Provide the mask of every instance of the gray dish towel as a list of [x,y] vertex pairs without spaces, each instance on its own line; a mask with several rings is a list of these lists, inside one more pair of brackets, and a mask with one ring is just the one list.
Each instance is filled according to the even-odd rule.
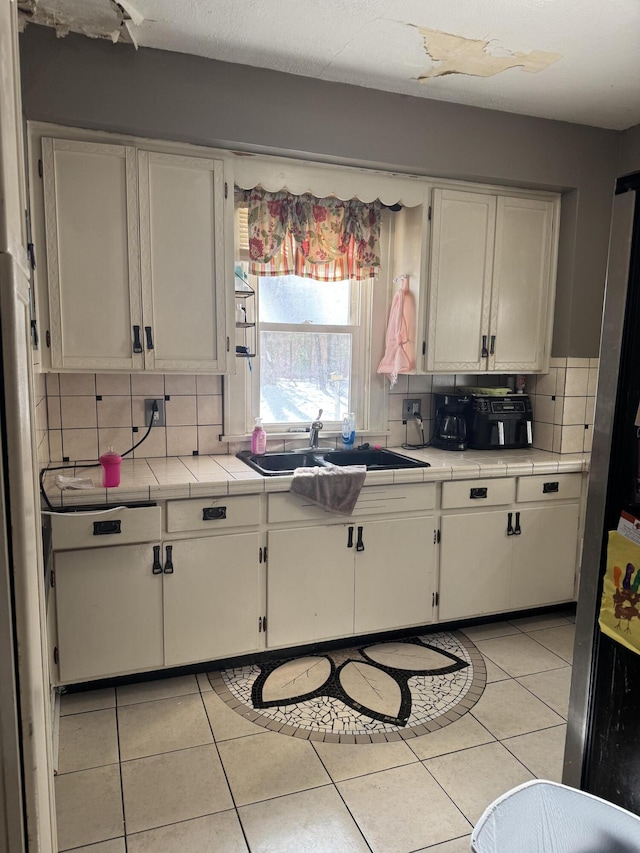
[[290,492],[308,500],[322,508],[345,515],[351,514],[359,496],[366,474],[366,466],[362,465],[340,466],[330,464],[324,467],[305,467],[297,468],[294,472]]

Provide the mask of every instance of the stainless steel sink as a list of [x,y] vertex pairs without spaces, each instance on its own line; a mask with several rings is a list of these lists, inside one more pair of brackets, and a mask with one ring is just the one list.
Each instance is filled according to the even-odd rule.
[[302,451],[270,452],[260,455],[245,451],[238,452],[236,456],[264,476],[290,475],[296,468],[305,467],[326,466],[327,464],[340,465],[366,465],[367,470],[389,470],[411,468],[430,467],[429,463],[415,460],[398,453],[384,449],[340,450],[336,451],[319,448],[321,449],[306,449]]

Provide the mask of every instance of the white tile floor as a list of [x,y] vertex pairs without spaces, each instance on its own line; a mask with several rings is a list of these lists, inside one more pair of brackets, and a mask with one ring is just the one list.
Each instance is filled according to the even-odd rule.
[[92,853],[311,853],[462,853],[468,851],[471,828],[487,804],[511,787],[534,777],[560,781],[569,691],[574,624],[570,615],[552,614],[463,629],[481,651],[488,666],[485,693],[468,714],[439,731],[402,742],[365,745],[315,743],[266,730],[242,718],[220,700],[204,674],[62,696],[60,727],[59,766],[56,780],[59,850]]

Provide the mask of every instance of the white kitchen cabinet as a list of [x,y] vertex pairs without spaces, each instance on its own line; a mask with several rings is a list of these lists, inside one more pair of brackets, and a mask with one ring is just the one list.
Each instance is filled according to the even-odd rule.
[[441,521],[440,571],[438,616],[441,621],[445,621],[506,611],[510,610],[511,588],[511,537],[507,536],[507,510],[486,511],[478,510],[470,513],[443,515]]
[[60,682],[69,683],[162,667],[164,663],[163,630],[163,575],[156,569],[154,574],[154,551],[152,543],[139,544],[55,552],[54,560]]
[[[259,593],[259,533],[247,532],[164,543],[163,587],[164,599],[164,662],[166,666],[186,664],[256,651],[258,643]],[[170,560],[168,570],[167,548]]]
[[42,151],[51,366],[55,369],[138,370],[144,367],[143,349],[134,347],[134,330],[142,331],[140,282],[137,169],[135,147],[62,139],[42,138]]
[[556,202],[550,199],[441,189],[434,189],[433,208],[425,370],[432,372],[533,372],[545,370],[548,365],[555,278]]
[[496,197],[483,194],[436,189],[433,196],[432,228],[427,332],[426,369],[434,371],[480,372],[486,367],[486,358],[482,354],[482,340],[487,343],[492,284]]
[[374,521],[353,524],[278,530],[269,533],[267,581],[267,640],[269,646],[295,645],[339,637],[429,623],[432,618],[434,531],[433,516],[415,518]]
[[[571,601],[574,596],[582,474],[577,473],[518,477],[517,488],[513,479],[443,483],[443,512],[441,520],[441,539],[438,617],[443,621],[517,610]],[[455,509],[469,506],[468,494],[487,489],[487,499],[503,495],[504,507],[464,513]],[[487,483],[503,484],[503,488],[493,493]]]
[[355,595],[354,634],[360,634],[428,623],[432,620],[432,606],[434,559],[434,516],[423,517],[370,522],[363,525],[362,542],[365,550],[355,553]]
[[169,501],[164,514],[160,506],[114,508],[97,512],[60,513],[51,517],[59,659],[58,683],[68,683],[211,660],[258,650],[259,618],[264,614],[260,572],[259,495],[212,499]]
[[203,661],[256,651],[258,646],[258,621],[260,612],[259,535],[257,531],[181,540],[55,552],[55,592],[58,632],[59,682],[67,683]]
[[145,366],[148,370],[186,372],[221,372],[225,365],[229,348],[225,323],[224,204],[224,163],[220,160],[144,151],[138,151],[140,211],[141,274],[145,355]]
[[513,553],[510,609],[514,610],[572,600],[574,594],[578,532],[579,506],[576,502],[518,510],[521,534],[513,537]]
[[235,354],[231,354],[227,318],[233,304],[233,276],[228,274],[230,250],[224,243],[234,232],[225,226],[225,217],[232,215],[225,198],[227,183],[224,160],[144,149],[137,146],[45,137],[42,141],[43,180],[51,368],[58,370],[114,370],[195,373],[219,373],[235,369]]
[[499,197],[497,203],[495,243],[491,312],[489,327],[489,347],[488,370],[501,373],[529,373],[546,368],[550,354],[551,314],[553,294],[552,278],[555,274],[555,263],[552,270],[552,240],[554,205],[552,201],[515,197]]
[[267,603],[267,644],[271,647],[302,644],[315,641],[351,635],[353,631],[354,605],[354,580],[353,547],[348,549],[349,525],[333,525],[277,530],[268,532]]
[[[429,624],[434,620],[434,599],[439,621],[446,622],[566,602],[573,600],[583,474],[558,474],[443,481],[438,494],[434,483],[365,486],[349,520],[285,493],[168,500],[166,508],[147,506],[90,513],[64,513],[52,517],[57,632],[50,634],[59,651],[58,685],[251,654],[267,648],[284,648]],[[437,584],[434,558],[440,549]]]

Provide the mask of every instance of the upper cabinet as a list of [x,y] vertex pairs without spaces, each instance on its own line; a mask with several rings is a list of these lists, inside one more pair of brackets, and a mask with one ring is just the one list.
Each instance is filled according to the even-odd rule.
[[46,268],[49,323],[46,327],[51,370],[112,370],[196,373],[221,373],[235,370],[235,356],[229,353],[228,315],[233,306],[232,248],[227,247],[225,234],[232,239],[232,211],[226,200],[228,181],[224,160],[151,150],[139,146],[43,137],[41,151]]
[[[235,373],[236,346],[245,347],[247,340],[235,338],[233,186],[305,189],[323,196],[377,198],[394,208],[384,250],[385,276],[406,281],[417,323],[406,346],[416,358],[416,371],[432,373],[533,373],[548,370],[557,254],[559,198],[557,194],[460,183],[428,179],[257,156],[239,157],[228,151],[35,123],[29,124],[31,204],[36,252],[37,313],[42,369],[56,371],[145,371],[187,373]],[[372,329],[372,341],[384,341],[384,327]]]
[[[224,205],[224,162],[217,160],[138,151],[142,303],[146,368],[166,372],[219,372],[220,365],[225,365],[229,346],[224,318],[225,288],[216,284],[225,282],[223,209]],[[228,275],[233,290],[233,269]]]
[[555,279],[557,199],[546,198],[435,189],[433,195],[432,225],[424,370],[431,372],[473,372],[530,373],[546,370],[548,366]]

